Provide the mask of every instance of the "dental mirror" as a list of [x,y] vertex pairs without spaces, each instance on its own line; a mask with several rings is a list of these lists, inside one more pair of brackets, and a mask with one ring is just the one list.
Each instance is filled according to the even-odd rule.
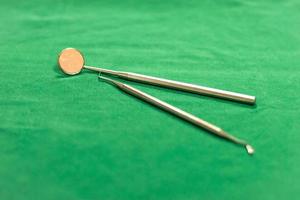
[[75,75],[80,73],[83,68],[96,72],[115,76],[120,78],[153,85],[174,89],[183,91],[193,93],[215,97],[239,102],[254,105],[257,97],[239,93],[223,90],[187,83],[171,80],[150,76],[135,73],[120,71],[116,71],[97,67],[87,66],[85,65],[84,58],[82,54],[79,50],[72,48],[65,48],[60,54],[58,58],[58,64],[60,68],[65,74],[70,75]]
[[84,66],[84,58],[80,51],[76,50],[78,49],[70,48],[66,48],[60,53],[58,59],[58,63],[60,68],[65,74],[70,75],[74,75],[79,74]]

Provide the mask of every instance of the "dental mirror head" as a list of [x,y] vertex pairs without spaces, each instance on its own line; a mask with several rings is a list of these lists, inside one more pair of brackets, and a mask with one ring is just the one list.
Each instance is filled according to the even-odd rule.
[[84,58],[80,51],[76,49],[72,48],[67,48],[63,50],[62,50],[58,58],[58,64],[60,68],[65,74],[70,75],[74,75],[79,74],[84,66]]

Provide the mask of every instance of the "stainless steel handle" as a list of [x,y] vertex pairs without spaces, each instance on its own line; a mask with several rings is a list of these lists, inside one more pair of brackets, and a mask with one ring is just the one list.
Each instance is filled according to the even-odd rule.
[[85,69],[87,69],[111,75],[130,80],[159,86],[169,88],[180,90],[188,92],[194,93],[211,96],[226,99],[236,101],[249,104],[255,104],[256,99],[255,96],[252,96],[244,94],[223,90],[192,84],[176,81],[160,78],[145,75],[134,73],[117,71],[100,68],[88,66],[84,66]]
[[256,99],[255,96],[252,96],[239,93],[222,90],[203,86],[175,81],[171,80],[165,79],[149,76],[133,73],[126,73],[126,79],[143,82],[146,83],[160,86],[189,92],[194,93],[211,96],[230,100],[237,101],[249,104],[254,104]]
[[225,132],[225,131],[218,127],[210,123],[191,114],[176,107],[169,104],[135,88],[126,84],[111,79],[101,76],[98,77],[106,81],[113,84],[122,90],[128,93],[145,101],[146,102],[158,107],[165,111],[169,112],[178,117],[187,121],[208,131],[218,136],[223,138],[240,145],[244,146],[249,154],[253,154],[255,152],[254,151],[253,147],[244,141],[237,138]]

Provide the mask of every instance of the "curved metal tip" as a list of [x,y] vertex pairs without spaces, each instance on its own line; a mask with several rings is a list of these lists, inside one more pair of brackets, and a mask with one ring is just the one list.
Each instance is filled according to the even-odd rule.
[[120,87],[122,87],[123,84],[122,83],[109,78],[102,76],[100,72],[98,78],[103,80],[113,85]]
[[247,152],[249,155],[253,155],[255,151],[253,147],[251,145],[247,144],[246,143],[245,147],[247,151]]
[[115,81],[109,78],[102,76],[101,73],[99,73],[98,78],[108,82],[110,83],[114,83]]

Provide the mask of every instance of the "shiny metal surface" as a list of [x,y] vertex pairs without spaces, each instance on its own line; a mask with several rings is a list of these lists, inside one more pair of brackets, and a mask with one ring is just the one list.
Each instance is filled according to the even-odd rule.
[[58,64],[61,70],[65,73],[69,75],[74,75],[80,73],[84,65],[84,58],[80,51],[76,50],[78,49],[71,48],[67,48],[63,50],[62,51],[59,55],[58,60]]
[[166,79],[149,76],[134,73],[117,71],[94,67],[88,66],[84,66],[85,69],[89,69],[90,70],[107,74],[119,77],[120,78],[135,81],[158,86],[175,89],[198,94],[210,96],[239,102],[249,104],[255,104],[256,98],[255,96],[252,96],[244,94],[223,90],[192,84],[181,82]]
[[143,100],[148,103],[160,108],[161,109],[170,113],[193,124],[202,128],[218,136],[228,140],[236,144],[241,145],[246,148],[247,151],[250,155],[254,153],[254,148],[246,142],[235,137],[229,134],[220,128],[210,123],[191,114],[180,109],[154,97],[133,87],[123,83],[99,75],[99,78],[108,82],[116,86],[120,89],[134,96]]
[[176,81],[144,75],[135,73],[127,72],[117,71],[89,66],[84,66],[84,58],[82,54],[76,49],[72,48],[68,48],[63,50],[59,56],[58,61],[60,67],[63,72],[69,75],[74,75],[79,74],[82,68],[111,75],[116,76],[120,78],[144,83],[174,89],[204,95],[225,99],[239,102],[249,104],[255,104],[256,98],[257,97],[244,94],[217,89],[193,84]]

